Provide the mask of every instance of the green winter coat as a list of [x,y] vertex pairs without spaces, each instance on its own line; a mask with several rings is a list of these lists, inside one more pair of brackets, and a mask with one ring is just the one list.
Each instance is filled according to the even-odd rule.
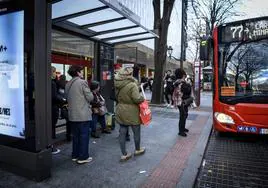
[[116,75],[115,78],[114,82],[115,86],[115,92],[117,100],[118,103],[117,103],[115,115],[116,120],[119,124],[128,125],[140,125],[141,123],[139,115],[139,104],[144,101],[144,97],[139,93],[139,90],[137,82],[133,77],[127,76],[129,77],[124,77]]

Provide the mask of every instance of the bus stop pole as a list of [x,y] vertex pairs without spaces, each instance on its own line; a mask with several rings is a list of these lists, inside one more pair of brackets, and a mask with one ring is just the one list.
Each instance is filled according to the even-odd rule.
[[201,67],[200,62],[195,62],[194,67],[194,88],[195,102],[197,106],[200,106],[200,91],[201,89],[200,87],[201,83],[200,85],[201,81]]

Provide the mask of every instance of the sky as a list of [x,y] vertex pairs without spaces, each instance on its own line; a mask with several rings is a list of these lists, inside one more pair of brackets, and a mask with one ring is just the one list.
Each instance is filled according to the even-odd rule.
[[242,16],[241,19],[252,18],[262,16],[268,16],[268,0],[243,0],[246,2],[239,6],[239,7],[241,11],[245,13],[245,16]]

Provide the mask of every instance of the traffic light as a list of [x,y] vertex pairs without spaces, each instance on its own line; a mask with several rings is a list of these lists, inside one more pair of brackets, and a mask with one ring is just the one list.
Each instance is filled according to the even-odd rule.
[[209,60],[209,56],[210,44],[211,40],[207,37],[206,38],[205,36],[201,38],[200,43],[200,60],[203,61],[207,61]]

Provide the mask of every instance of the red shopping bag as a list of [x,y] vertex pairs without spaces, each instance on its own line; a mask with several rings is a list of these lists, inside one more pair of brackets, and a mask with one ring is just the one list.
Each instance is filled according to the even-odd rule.
[[142,92],[143,95],[145,100],[141,103],[139,105],[140,113],[140,117],[142,124],[146,126],[146,125],[150,125],[148,124],[150,123],[152,119],[152,115],[151,110],[150,110],[148,101],[146,99],[145,92],[144,94],[143,84],[141,84],[141,88]]
[[144,100],[143,102],[139,104],[140,112],[140,118],[143,125],[147,125],[151,122],[152,118],[152,114],[150,109],[149,106],[148,101]]

